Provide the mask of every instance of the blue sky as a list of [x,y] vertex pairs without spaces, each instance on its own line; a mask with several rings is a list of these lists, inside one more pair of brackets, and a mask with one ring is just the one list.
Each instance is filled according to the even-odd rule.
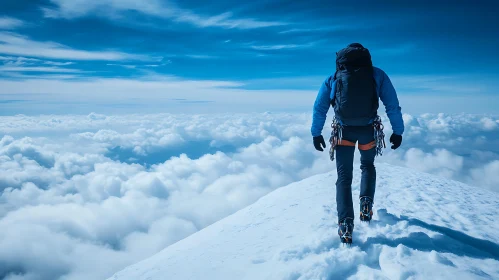
[[[3,0],[0,7],[0,107],[2,114],[64,112],[69,107],[77,107],[77,112],[97,111],[104,112],[108,109],[138,111],[155,104],[162,104],[161,109],[174,111],[187,106],[195,111],[209,103],[225,105],[216,109],[247,105],[257,111],[260,98],[274,98],[274,106],[260,106],[274,110],[286,94],[298,101],[283,107],[290,110],[299,108],[302,103],[310,103],[323,79],[334,71],[335,52],[350,42],[360,42],[371,50],[374,63],[389,74],[401,96],[416,97],[427,95],[445,98],[479,95],[486,99],[497,98],[499,66],[499,25],[496,18],[499,8],[493,1],[350,1],[212,1],[207,5],[206,1],[64,0]],[[240,103],[243,98],[252,98],[254,102]],[[481,105],[477,103],[473,111],[479,112]],[[486,112],[494,112],[491,106]]]

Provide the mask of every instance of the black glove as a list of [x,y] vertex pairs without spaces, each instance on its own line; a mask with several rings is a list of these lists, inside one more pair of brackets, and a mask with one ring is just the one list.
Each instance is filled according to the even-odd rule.
[[[323,151],[323,148],[326,148],[326,145],[324,139],[322,135],[314,137],[313,136],[313,141],[315,149],[319,151]],[[322,144],[322,148],[321,146]]]
[[392,134],[390,138],[390,143],[394,144],[390,147],[394,150],[401,146],[402,140],[402,135]]

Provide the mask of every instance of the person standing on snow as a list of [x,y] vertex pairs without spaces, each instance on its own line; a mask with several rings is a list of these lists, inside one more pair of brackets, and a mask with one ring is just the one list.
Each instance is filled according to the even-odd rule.
[[385,146],[383,128],[380,118],[377,113],[380,98],[384,105],[393,130],[390,140],[392,150],[401,146],[404,127],[401,110],[396,92],[387,74],[381,69],[373,67],[369,50],[358,43],[353,43],[336,53],[336,73],[325,80],[320,89],[313,108],[313,119],[311,131],[315,148],[321,152],[326,146],[322,132],[330,105],[334,108],[335,116],[333,120],[330,141],[330,159],[334,160],[336,152],[336,163],[338,177],[336,183],[336,197],[339,227],[338,232],[342,243],[352,244],[352,234],[354,227],[354,213],[351,188],[353,173],[353,163],[356,141],[360,152],[361,157],[360,212],[360,220],[368,222],[372,219],[372,209],[376,183],[376,172],[374,164],[375,157],[382,154],[382,150]]

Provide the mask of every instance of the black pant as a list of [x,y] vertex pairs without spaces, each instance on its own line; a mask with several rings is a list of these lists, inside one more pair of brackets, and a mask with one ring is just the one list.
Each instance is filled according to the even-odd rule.
[[[353,164],[355,147],[351,146],[336,146],[336,161],[338,177],[336,184],[336,195],[338,218],[338,222],[345,218],[354,218],[354,213],[352,197],[352,190]],[[361,158],[361,163],[360,167],[362,172],[361,176],[360,193],[360,197],[367,196],[373,199],[374,197],[376,182],[376,172],[374,164],[374,160],[376,155],[376,149],[372,148],[368,150],[360,150]],[[354,143],[358,141],[358,144],[367,144],[374,141],[374,128],[371,126],[352,126],[348,127],[346,125],[343,129],[343,140],[347,140]]]

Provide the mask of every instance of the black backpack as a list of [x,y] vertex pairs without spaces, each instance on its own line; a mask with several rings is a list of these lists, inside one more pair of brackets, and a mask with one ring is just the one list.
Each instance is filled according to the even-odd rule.
[[373,67],[371,57],[369,50],[357,43],[355,43],[337,52],[336,63],[336,71],[334,78],[336,81],[335,98],[330,102],[334,109],[336,118],[340,120],[344,125],[359,126],[368,125],[377,115],[379,104],[378,96],[376,90],[376,84],[373,75]]

